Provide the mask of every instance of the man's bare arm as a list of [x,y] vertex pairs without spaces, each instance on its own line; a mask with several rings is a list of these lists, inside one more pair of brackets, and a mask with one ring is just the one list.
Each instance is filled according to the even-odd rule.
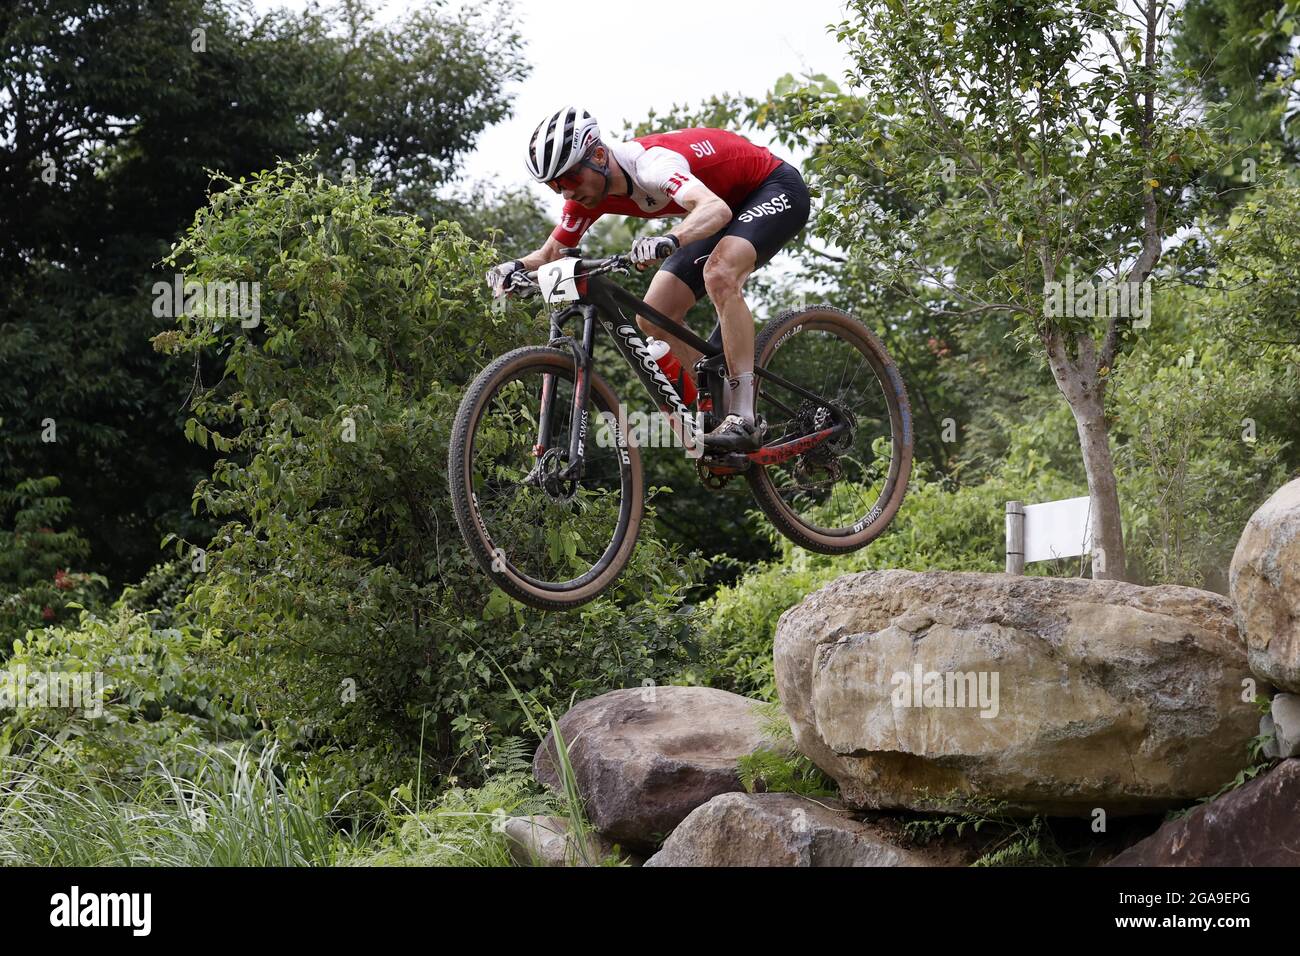
[[687,216],[674,228],[670,230],[678,239],[682,246],[699,239],[714,235],[728,224],[733,216],[730,207],[703,184],[696,181],[686,193],[677,197],[675,201],[687,211]]
[[566,248],[552,237],[548,237],[543,246],[539,249],[519,259],[529,271],[537,269],[541,265],[553,261],[562,257]]

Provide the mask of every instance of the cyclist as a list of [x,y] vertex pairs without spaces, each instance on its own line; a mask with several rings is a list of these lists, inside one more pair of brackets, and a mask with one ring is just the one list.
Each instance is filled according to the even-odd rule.
[[[496,296],[509,291],[513,272],[533,269],[563,256],[601,215],[611,213],[642,218],[685,216],[670,233],[635,239],[629,256],[639,270],[656,260],[655,249],[666,238],[676,249],[651,281],[645,302],[679,324],[698,299],[706,293],[719,314],[729,379],[728,416],[703,439],[709,451],[752,451],[762,446],[765,426],[755,420],[753,377],[755,334],[753,316],[743,297],[743,286],[750,275],[800,232],[809,217],[810,195],[799,171],[767,150],[728,130],[700,127],[655,134],[606,145],[593,116],[571,105],[545,117],[532,134],[525,162],[531,175],[565,198],[559,224],[540,249],[489,270],[487,280]],[[639,328],[666,341],[688,377],[702,353],[638,316]]]

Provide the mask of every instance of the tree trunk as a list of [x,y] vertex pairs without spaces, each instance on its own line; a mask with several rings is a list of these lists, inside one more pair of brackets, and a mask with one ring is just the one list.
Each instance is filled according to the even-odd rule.
[[1078,405],[1071,403],[1071,410],[1075,418],[1089,489],[1093,527],[1093,576],[1098,579],[1125,580],[1125,556],[1120,507],[1112,457],[1101,401],[1088,400]]
[[1081,334],[1076,339],[1079,354],[1077,361],[1070,360],[1060,335],[1048,335],[1048,358],[1054,377],[1074,416],[1088,484],[1093,534],[1093,575],[1095,579],[1127,580],[1121,512],[1107,425],[1104,415],[1104,381],[1098,373],[1095,344],[1089,336]]

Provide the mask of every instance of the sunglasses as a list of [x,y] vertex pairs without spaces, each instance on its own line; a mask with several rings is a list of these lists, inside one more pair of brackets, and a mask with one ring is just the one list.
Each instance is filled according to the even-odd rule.
[[580,184],[580,167],[585,167],[604,174],[604,169],[584,158],[580,162],[579,166],[545,183],[554,192],[558,193],[563,189],[576,190]]

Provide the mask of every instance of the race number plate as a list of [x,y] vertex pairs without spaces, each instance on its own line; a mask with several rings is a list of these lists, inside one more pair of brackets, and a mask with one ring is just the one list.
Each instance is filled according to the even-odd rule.
[[579,259],[572,257],[566,257],[541,266],[538,270],[538,281],[543,299],[549,303],[558,303],[577,300],[579,296],[576,283],[575,272]]

